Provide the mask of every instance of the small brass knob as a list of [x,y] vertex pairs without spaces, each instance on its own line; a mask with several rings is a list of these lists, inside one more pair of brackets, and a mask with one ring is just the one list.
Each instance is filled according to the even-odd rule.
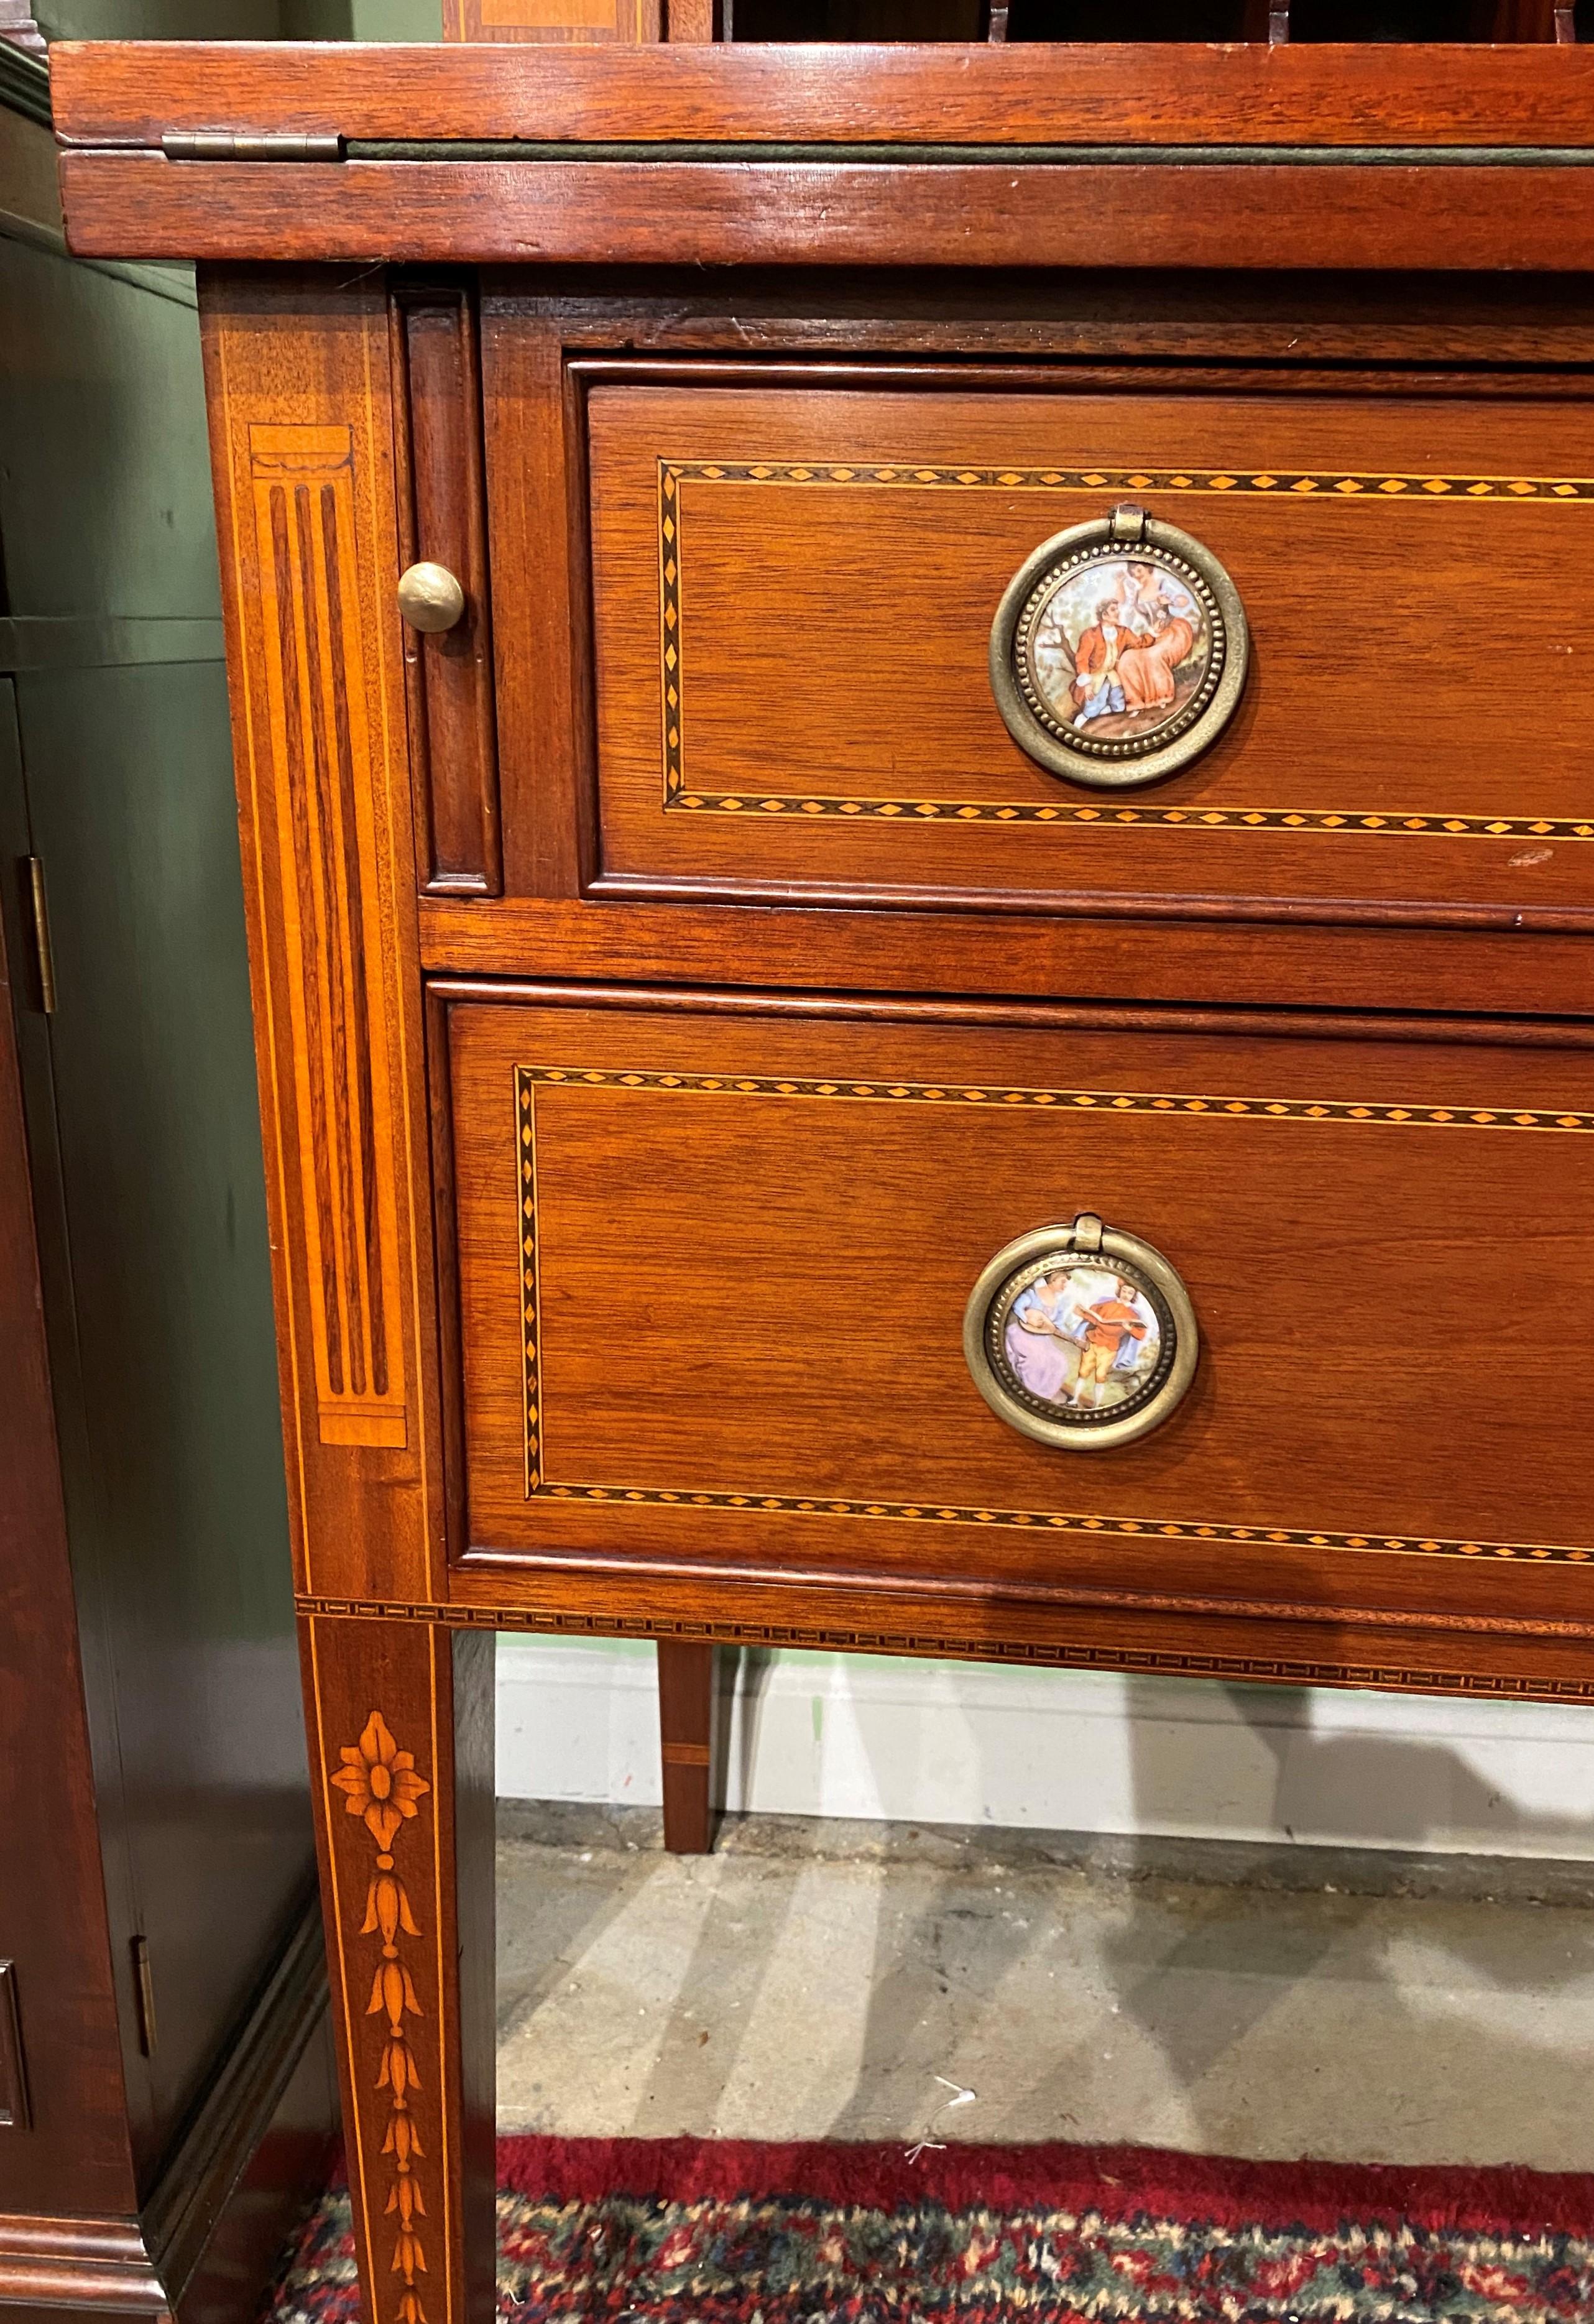
[[465,594],[456,576],[441,564],[424,561],[411,565],[401,576],[396,587],[399,608],[404,622],[415,631],[430,633],[446,632],[457,624],[465,611]]

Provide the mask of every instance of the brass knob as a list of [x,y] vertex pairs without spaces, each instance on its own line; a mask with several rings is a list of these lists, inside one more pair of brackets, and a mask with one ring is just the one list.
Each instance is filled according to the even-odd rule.
[[401,576],[397,586],[398,606],[404,622],[414,630],[428,633],[443,632],[456,625],[465,613],[466,601],[464,589],[456,576],[441,564],[424,561],[411,565]]

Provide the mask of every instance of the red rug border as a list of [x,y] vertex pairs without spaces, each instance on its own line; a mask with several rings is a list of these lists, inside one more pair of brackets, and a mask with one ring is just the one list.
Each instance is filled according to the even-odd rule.
[[1313,2160],[1258,2162],[1133,2145],[948,2144],[909,2161],[904,2144],[561,2137],[527,2134],[499,2136],[498,2179],[503,2191],[561,2201],[595,2201],[610,2196],[676,2202],[780,2197],[888,2209],[917,2201],[948,2209],[1093,2210],[1115,2219],[1153,2216],[1189,2224],[1333,2231],[1347,2224],[1503,2234],[1594,2234],[1594,2173],[1549,2172],[1523,2168],[1338,2163]]

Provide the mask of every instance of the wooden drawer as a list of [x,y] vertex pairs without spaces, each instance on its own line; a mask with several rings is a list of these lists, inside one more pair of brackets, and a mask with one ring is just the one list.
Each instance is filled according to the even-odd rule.
[[[1594,1533],[1585,1472],[1594,1426],[1594,1053],[1572,1035],[1341,1028],[1335,1037],[980,1007],[799,1003],[477,989],[447,1003],[463,1351],[466,1563],[683,1572],[824,1581],[1027,1599],[1077,1593],[1487,1618],[1587,1614]],[[1193,1388],[1156,1434],[1083,1460],[1032,1442],[1000,1420],[976,1393],[961,1345],[965,1300],[989,1258],[1015,1236],[1087,1209],[1156,1246],[1189,1286],[1202,1340]]]
[[[700,893],[914,893],[1209,910],[1312,908],[1331,918],[1577,918],[1594,899],[1594,779],[1586,742],[1590,633],[1581,606],[1594,572],[1594,412],[1582,401],[1354,393],[1052,392],[825,387],[597,384],[588,401],[601,853],[605,880]],[[1199,539],[1233,576],[1251,625],[1251,667],[1238,713],[1205,754],[1164,781],[1110,794],[1050,774],[1018,746],[997,711],[986,660],[992,618],[1009,580],[1039,543],[1127,500]]]

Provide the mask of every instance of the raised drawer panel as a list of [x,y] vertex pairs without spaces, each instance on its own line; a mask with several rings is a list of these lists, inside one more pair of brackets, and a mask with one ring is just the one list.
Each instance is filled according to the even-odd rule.
[[[1318,1039],[912,1007],[862,1012],[690,1002],[604,1006],[461,998],[448,1008],[471,1553],[820,1576],[1024,1591],[1083,1589],[1455,1612],[1588,1610],[1594,1550],[1585,1454],[1594,1430],[1594,1051],[1466,1038]],[[1156,1246],[1189,1286],[1202,1341],[1195,1384],[1171,1420],[1137,1443],[1082,1456],[1030,1442],[986,1407],[963,1360],[963,1306],[987,1260],[1014,1238],[1085,1210]]]
[[[1335,918],[1581,913],[1594,899],[1594,784],[1587,742],[1589,634],[1580,606],[1594,571],[1594,412],[1573,400],[1458,401],[1392,393],[1022,393],[834,390],[597,385],[589,399],[598,779],[604,874],[696,891],[893,891],[1284,908],[1310,902]],[[1209,751],[1167,779],[1110,793],[1048,773],[1016,743],[997,711],[986,659],[993,614],[1011,576],[1040,543],[1126,501],[1196,537],[1233,576],[1251,626],[1250,671],[1237,714]]]

